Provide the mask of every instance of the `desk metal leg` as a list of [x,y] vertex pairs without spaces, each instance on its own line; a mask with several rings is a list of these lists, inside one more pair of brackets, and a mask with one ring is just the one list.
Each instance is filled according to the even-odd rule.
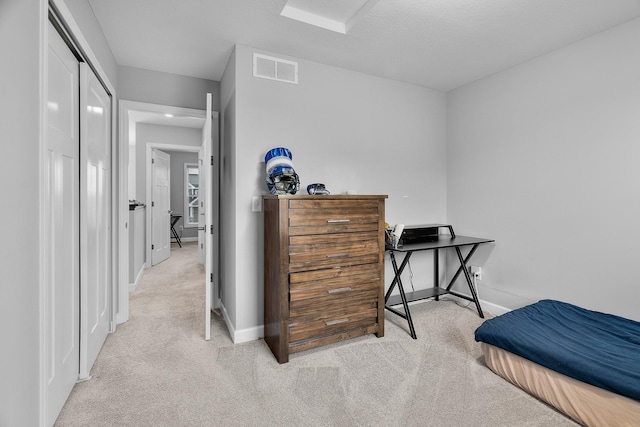
[[182,247],[180,239],[174,227],[172,225],[171,227],[171,231],[173,235],[174,239],[175,238],[177,243],[178,243],[180,248]]
[[[408,263],[412,252],[407,252],[404,257],[400,267],[398,268],[394,253],[390,251],[390,256],[393,268],[394,268],[394,278],[385,296],[385,308],[397,315],[407,320],[412,338],[417,339],[414,327],[404,289],[401,279],[401,274]],[[386,305],[397,283],[402,302],[404,313]]]
[[479,245],[475,244],[477,245],[473,245],[470,251],[464,259],[464,264],[460,266],[449,283],[447,289],[448,290],[450,290],[452,286],[458,278],[463,269],[468,267],[467,266],[469,261],[475,252]]
[[[395,275],[391,285],[385,296],[385,308],[397,315],[407,320],[410,330],[410,334],[413,339],[417,339],[417,337],[411,316],[408,304],[401,279],[401,274],[408,262],[412,252],[407,252],[401,264],[400,268],[398,268],[394,253],[390,251],[390,256]],[[398,285],[400,295],[405,313],[402,313],[395,309],[386,305],[387,302],[396,284]]]
[[[434,279],[433,278],[434,287],[437,288],[439,287],[439,251],[440,250],[436,249],[433,252],[433,257],[434,257],[433,261]],[[439,294],[436,294],[435,299],[435,301],[439,301]]]
[[[484,318],[484,316],[479,301],[478,296],[472,282],[470,274],[468,270],[467,264],[479,245],[475,244],[472,248],[467,256],[463,258],[461,251],[459,247],[455,247],[456,253],[461,266],[458,269],[447,287],[447,291],[456,296],[474,302],[480,318]],[[456,292],[450,290],[452,286],[458,277],[461,271],[464,273],[466,281],[473,298],[469,298]]]

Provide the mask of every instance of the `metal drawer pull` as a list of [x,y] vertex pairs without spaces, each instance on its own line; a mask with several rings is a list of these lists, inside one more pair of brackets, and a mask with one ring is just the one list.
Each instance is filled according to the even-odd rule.
[[330,254],[325,257],[329,258],[340,258],[349,257],[349,253],[339,253],[337,254]]
[[327,291],[329,295],[330,294],[339,294],[348,292],[352,291],[350,287],[343,287],[345,288],[332,289]]
[[327,223],[332,223],[330,224],[337,223],[349,223],[350,221],[350,219],[340,219],[338,220],[327,220]]
[[329,321],[325,322],[326,326],[331,326],[343,323],[349,322],[349,320],[348,318],[344,318],[344,319],[335,320],[333,321]]

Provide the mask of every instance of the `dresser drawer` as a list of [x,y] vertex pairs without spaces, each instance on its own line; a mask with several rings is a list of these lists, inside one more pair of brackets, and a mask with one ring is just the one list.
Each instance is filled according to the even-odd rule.
[[358,203],[350,200],[346,201],[336,200],[318,200],[314,201],[304,200],[291,200],[289,212],[289,232],[290,236],[331,233],[348,233],[364,231],[378,231],[379,212],[377,203],[368,202]]
[[319,269],[341,267],[353,265],[374,263],[378,262],[379,256],[379,245],[378,241],[361,241],[357,242],[348,242],[337,244],[316,244],[304,245],[296,247],[290,247],[289,263],[289,271],[292,272],[306,270],[315,270]]
[[378,241],[379,235],[377,228],[375,230],[355,232],[339,233],[328,233],[304,235],[289,235],[289,249],[291,253],[292,247],[316,244],[331,244],[348,242],[371,241]]
[[[350,297],[353,293],[368,290],[373,290],[377,292],[381,281],[381,272],[377,265],[371,265],[365,270],[358,268],[353,268],[351,274],[347,274],[330,277],[323,279],[303,273],[297,273],[291,274],[290,283],[290,300],[291,304],[304,300],[326,298]],[[329,272],[334,273],[341,270],[349,270],[347,269],[337,269]],[[304,280],[305,276],[315,280]]]
[[338,288],[356,281],[364,281],[376,278],[381,279],[382,271],[383,267],[378,263],[373,265],[362,265],[340,268],[315,271],[308,271],[292,273],[289,276],[289,287],[294,293],[313,285],[316,282],[321,282],[328,286],[335,284]]
[[340,210],[352,208],[372,208],[377,209],[379,205],[379,199],[371,198],[370,199],[330,198],[316,197],[318,198],[307,199],[303,198],[295,199],[291,199],[288,201],[290,210],[305,209],[311,209],[316,210],[329,209]]
[[337,307],[355,307],[372,302],[377,303],[378,295],[378,291],[376,287],[376,282],[364,282],[341,287],[336,287],[329,289],[323,289],[319,288],[306,290],[305,292],[295,293],[291,294],[292,299],[290,303],[290,317],[295,318],[319,312],[331,311]]
[[292,342],[309,339],[315,339],[322,336],[339,333],[351,329],[369,326],[377,323],[378,310],[377,301],[375,299],[363,301],[357,300],[343,306],[338,306],[330,310],[319,311],[298,317],[291,317],[289,323],[289,342]]

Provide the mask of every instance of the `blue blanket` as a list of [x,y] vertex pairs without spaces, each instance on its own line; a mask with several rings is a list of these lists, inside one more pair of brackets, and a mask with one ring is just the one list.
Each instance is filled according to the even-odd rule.
[[475,339],[503,349],[550,369],[570,377],[636,400],[640,400],[640,323],[617,316],[588,310],[570,304],[552,300],[542,300],[534,304],[514,310],[484,322],[475,332]]

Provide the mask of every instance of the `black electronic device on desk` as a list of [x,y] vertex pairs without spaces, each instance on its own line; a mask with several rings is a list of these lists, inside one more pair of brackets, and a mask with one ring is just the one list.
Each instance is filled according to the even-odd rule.
[[[472,282],[468,266],[469,261],[480,244],[494,242],[494,239],[489,239],[455,235],[452,225],[440,224],[413,226],[397,224],[390,233],[391,242],[386,245],[386,249],[389,253],[395,275],[393,280],[385,296],[385,308],[395,314],[407,320],[412,338],[417,339],[408,304],[409,302],[431,298],[438,300],[440,295],[451,294],[460,298],[474,302],[480,317],[484,317],[475,288]],[[401,277],[403,271],[415,251],[433,250],[434,268],[434,287],[405,293]],[[447,249],[450,248],[455,249],[460,265],[447,287],[439,287],[439,249]],[[470,291],[471,297],[455,291],[451,288],[462,272]],[[397,252],[405,254],[399,267],[396,261],[395,253]],[[464,246],[472,246],[465,258],[460,249]],[[390,296],[397,284],[400,295]],[[442,228],[447,228],[450,234],[438,234]],[[404,313],[397,310],[392,306],[403,305]]]
[[451,235],[454,235],[452,226],[443,224],[413,225],[396,224],[391,230],[388,230],[388,237],[386,243],[386,249],[396,249],[402,247],[406,244],[415,244],[429,242],[434,242],[438,241],[441,228],[448,228]]
[[433,224],[429,225],[417,225],[405,226],[399,240],[399,246],[403,246],[406,244],[413,244],[438,241],[439,233],[441,227],[447,227],[450,229],[450,233],[453,233],[452,226],[440,224]]

